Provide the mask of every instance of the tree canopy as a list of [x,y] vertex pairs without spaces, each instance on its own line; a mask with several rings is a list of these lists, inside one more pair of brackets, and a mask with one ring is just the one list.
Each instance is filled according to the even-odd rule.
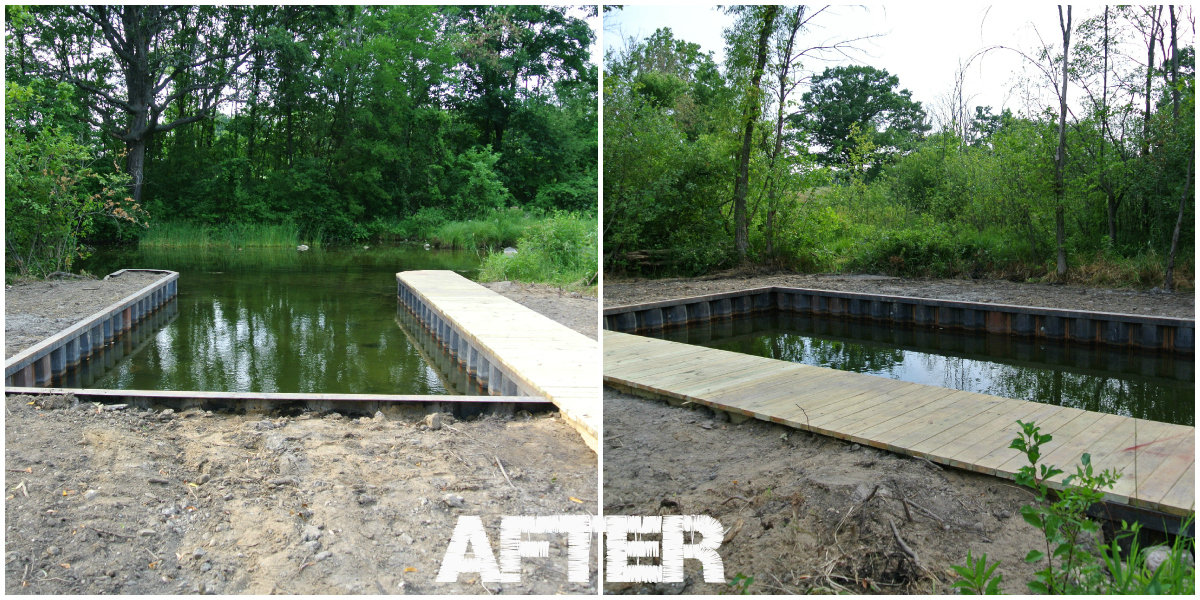
[[[255,6],[103,7],[37,6],[6,10],[6,80],[33,90],[37,99],[70,107],[37,117],[75,135],[89,156],[107,166],[116,161],[132,180],[127,194],[147,212],[147,221],[182,220],[200,223],[294,223],[328,237],[356,240],[373,234],[378,224],[422,213],[436,219],[471,219],[495,208],[517,206],[530,210],[596,210],[598,67],[588,61],[594,34],[577,10],[538,6]],[[22,128],[14,113],[6,116],[6,126]],[[128,235],[102,225],[108,236]]]
[[866,132],[874,149],[869,161],[874,173],[878,173],[885,162],[914,147],[931,127],[926,121],[927,115],[919,102],[913,101],[909,89],[898,89],[899,79],[884,69],[858,65],[826,68],[823,73],[812,78],[809,91],[803,95],[804,112],[797,117],[798,124],[810,132],[813,141],[825,148],[816,155],[824,166],[848,165],[854,146],[854,130]]

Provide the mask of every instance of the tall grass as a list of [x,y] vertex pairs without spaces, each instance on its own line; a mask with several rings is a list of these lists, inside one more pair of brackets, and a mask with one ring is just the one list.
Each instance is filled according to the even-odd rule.
[[531,283],[549,283],[568,289],[591,290],[596,284],[598,264],[597,219],[573,213],[560,212],[529,227],[516,243],[518,251],[517,255],[506,255],[500,250],[493,251],[485,259],[478,277],[483,281],[516,280]]
[[[238,223],[215,226],[183,222],[164,222],[155,224],[145,231],[139,241],[139,246],[157,248],[198,247],[227,247],[232,248],[255,247],[293,247],[302,243],[299,225],[289,223],[279,224],[250,224]],[[319,245],[319,239],[307,240],[308,245]]]
[[429,236],[430,243],[440,247],[465,249],[492,248],[517,245],[523,233],[542,220],[515,207],[504,210],[497,210],[482,218],[465,221],[448,222],[435,229]]

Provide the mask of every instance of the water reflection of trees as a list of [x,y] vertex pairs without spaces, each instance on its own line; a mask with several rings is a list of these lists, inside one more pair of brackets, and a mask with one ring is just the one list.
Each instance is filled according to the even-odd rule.
[[154,266],[181,271],[180,317],[138,356],[130,357],[135,363],[118,379],[96,381],[96,386],[135,389],[339,393],[441,394],[444,389],[395,322],[394,272],[411,268],[468,267],[467,260],[421,251],[416,262],[397,260],[413,250],[369,254],[345,251],[325,253],[324,259],[309,265],[292,253],[254,253],[245,264],[207,260],[203,271],[187,271],[194,265],[176,253],[168,264]]
[[[1086,348],[1072,349],[1087,367],[1057,366],[1051,361],[1068,361],[1069,355],[1061,348],[1027,342],[999,344],[990,339],[964,339],[972,336],[949,332],[921,333],[884,327],[871,328],[862,323],[783,316],[755,316],[750,323],[737,323],[727,328],[712,328],[714,334],[724,330],[734,333],[728,336],[716,335],[707,345],[721,349],[847,371],[873,374],[911,382],[1179,424],[1194,425],[1194,386],[1191,363],[1182,364],[1171,357],[1137,354],[1124,351]],[[1005,347],[1014,355],[1000,362],[988,359]],[[974,358],[967,348],[988,348],[988,354]],[[927,352],[908,348],[913,345],[930,348]],[[1107,369],[1091,367],[1097,363],[1108,365]]]

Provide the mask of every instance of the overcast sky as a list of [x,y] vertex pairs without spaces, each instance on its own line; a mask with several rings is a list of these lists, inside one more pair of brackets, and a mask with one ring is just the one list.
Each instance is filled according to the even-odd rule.
[[[972,4],[936,3],[918,7],[912,4],[867,7],[837,6],[813,20],[814,29],[805,39],[809,43],[879,34],[883,35],[860,45],[863,50],[854,61],[843,59],[837,63],[806,62],[805,67],[820,72],[826,66],[836,64],[864,64],[884,69],[899,77],[900,88],[907,88],[929,110],[952,89],[956,68],[978,50],[996,44],[1018,47],[1031,55],[1039,45],[1037,31],[1045,43],[1062,45],[1056,5],[1042,4],[991,6]],[[660,27],[670,27],[677,38],[700,44],[703,51],[714,51],[718,63],[723,61],[724,47],[723,30],[733,19],[712,7],[675,5],[671,6],[626,5],[624,9],[606,13],[603,32],[605,49],[621,49],[629,35],[643,40]],[[992,106],[996,114],[1005,106],[1019,113],[1025,109],[1024,99],[1010,91],[1022,70],[1041,78],[1040,72],[1025,65],[1023,59],[1013,52],[996,50],[967,70],[966,95],[975,97],[968,105]],[[1075,6],[1072,22],[1076,23],[1103,10],[1102,6]],[[1180,27],[1180,46],[1195,42],[1191,26]],[[1056,103],[1051,96],[1043,99],[1046,105]]]

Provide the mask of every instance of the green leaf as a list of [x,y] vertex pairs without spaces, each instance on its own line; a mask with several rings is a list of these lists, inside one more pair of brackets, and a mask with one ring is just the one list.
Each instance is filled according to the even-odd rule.
[[1024,561],[1031,563],[1039,561],[1046,556],[1044,553],[1037,550],[1031,550],[1025,557]]

